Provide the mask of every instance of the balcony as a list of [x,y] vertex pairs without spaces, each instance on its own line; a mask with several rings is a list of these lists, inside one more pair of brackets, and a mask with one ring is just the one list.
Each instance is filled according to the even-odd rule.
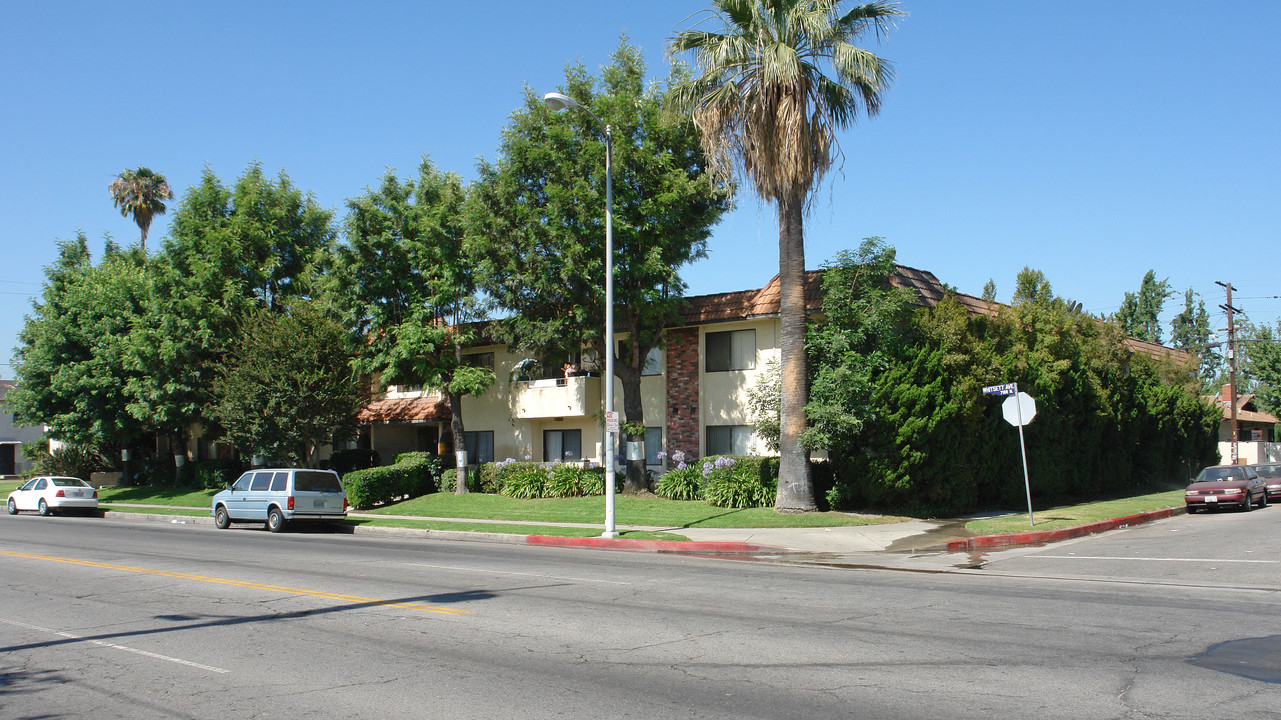
[[513,386],[514,393],[515,417],[519,419],[528,419],[570,417],[583,417],[597,413],[601,408],[601,385],[599,377],[577,376],[573,377],[548,379],[515,382]]

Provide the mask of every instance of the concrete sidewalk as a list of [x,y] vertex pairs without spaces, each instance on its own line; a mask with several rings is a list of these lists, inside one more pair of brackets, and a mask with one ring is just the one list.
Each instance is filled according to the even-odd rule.
[[[619,525],[616,529],[672,533],[688,537],[688,541],[645,540],[593,537],[566,537],[555,535],[555,528],[569,527],[603,529],[601,524],[564,523],[391,515],[352,512],[348,517],[360,519],[397,519],[494,525],[547,526],[547,535],[344,525],[344,530],[353,534],[504,543],[554,547],[606,549],[675,554],[735,556],[854,567],[879,567],[945,572],[973,565],[972,556],[1002,549],[1033,546],[1160,519],[1183,512],[1180,508],[1150,512],[1105,522],[1060,529],[991,536],[971,536],[963,530],[964,520],[940,521],[912,520],[903,522],[854,526],[807,528],[698,528]],[[179,524],[213,524],[209,515],[195,515],[205,508],[174,508],[170,506],[129,505],[136,508],[161,507],[193,511],[193,515],[156,515],[105,511],[112,519],[161,521]]]

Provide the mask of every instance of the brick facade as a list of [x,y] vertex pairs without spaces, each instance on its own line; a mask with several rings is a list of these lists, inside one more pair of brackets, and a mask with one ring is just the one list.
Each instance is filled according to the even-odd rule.
[[666,449],[669,454],[679,451],[684,453],[688,461],[698,458],[700,445],[699,424],[700,409],[699,386],[699,328],[680,328],[667,330],[666,367]]

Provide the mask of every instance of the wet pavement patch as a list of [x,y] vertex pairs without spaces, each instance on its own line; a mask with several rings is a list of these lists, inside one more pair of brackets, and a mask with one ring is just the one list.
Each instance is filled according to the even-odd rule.
[[1268,683],[1281,684],[1281,634],[1265,637],[1236,640],[1216,644],[1188,661],[1194,665]]

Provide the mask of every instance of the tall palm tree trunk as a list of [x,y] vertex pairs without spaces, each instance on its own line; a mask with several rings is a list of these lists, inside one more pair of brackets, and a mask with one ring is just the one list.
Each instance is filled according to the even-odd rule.
[[803,198],[790,197],[778,199],[780,278],[781,414],[780,463],[775,509],[779,511],[801,512],[816,510],[812,484],[810,478],[809,453],[801,446],[800,437],[806,426],[805,406],[807,395],[807,361],[805,349],[806,310],[804,292],[804,273]]

